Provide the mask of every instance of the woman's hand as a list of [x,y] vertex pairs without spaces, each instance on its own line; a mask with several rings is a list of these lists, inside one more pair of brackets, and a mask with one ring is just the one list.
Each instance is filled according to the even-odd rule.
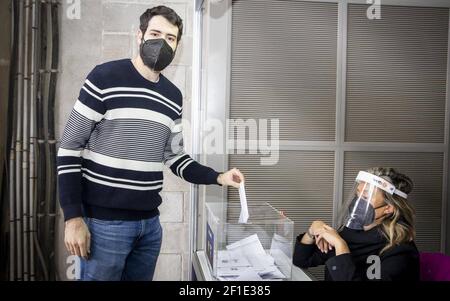
[[323,221],[317,220],[319,221],[314,221],[311,225],[309,229],[309,233],[315,236],[317,236],[319,233],[326,225]]
[[314,221],[310,227],[308,231],[309,231],[309,233],[315,237],[315,242],[317,246],[321,252],[325,253],[329,253],[327,252],[332,249],[331,245],[325,240],[323,239],[319,239],[318,235],[319,233],[326,225],[323,221]]
[[349,249],[346,242],[345,241],[339,234],[336,230],[331,227],[327,225],[324,225],[318,232],[318,236],[316,237],[316,241],[321,240],[322,240],[326,241],[328,245],[335,248],[336,252],[336,256],[341,254],[350,253]]
[[332,249],[332,248],[326,240],[322,239],[318,239],[318,236],[319,232],[327,225],[322,221],[314,221],[311,225],[306,234],[303,236],[302,243],[307,244],[314,244],[314,242],[317,246],[321,251],[321,252],[326,253],[330,250]]

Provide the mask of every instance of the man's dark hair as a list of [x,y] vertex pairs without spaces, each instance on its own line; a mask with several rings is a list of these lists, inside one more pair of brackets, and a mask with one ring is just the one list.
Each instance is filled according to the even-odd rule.
[[149,22],[152,18],[152,17],[160,15],[167,19],[170,23],[178,27],[178,31],[177,42],[179,42],[181,38],[183,29],[183,22],[179,15],[172,9],[168,7],[164,6],[157,6],[146,10],[140,17],[140,29],[144,35],[147,30]]

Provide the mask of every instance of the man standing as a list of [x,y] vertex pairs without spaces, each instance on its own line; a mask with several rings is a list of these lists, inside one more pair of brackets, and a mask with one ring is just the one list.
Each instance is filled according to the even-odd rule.
[[81,280],[152,280],[160,249],[162,236],[158,207],[161,203],[160,193],[163,182],[163,164],[169,167],[174,174],[194,184],[212,184],[238,186],[245,178],[236,168],[222,174],[198,163],[183,151],[183,143],[181,137],[182,95],[179,89],[160,73],[173,59],[182,35],[183,26],[181,18],[169,7],[159,6],[147,10],[140,18],[140,30],[137,37],[141,53],[134,58],[109,62],[96,66],[88,75],[66,125],[58,154],[58,174],[60,201],[65,220],[65,244],[70,253],[81,257]]

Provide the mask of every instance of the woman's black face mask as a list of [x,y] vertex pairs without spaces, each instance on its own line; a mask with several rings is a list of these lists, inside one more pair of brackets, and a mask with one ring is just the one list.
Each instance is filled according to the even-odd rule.
[[[357,230],[364,230],[364,226],[371,225],[375,220],[375,210],[382,207],[386,205],[385,203],[378,207],[374,208],[371,203],[368,203],[365,199],[356,197],[352,201],[349,210],[349,219],[347,222],[346,227]],[[377,218],[378,219],[384,216],[383,214],[382,216]]]
[[145,41],[142,39],[140,50],[140,54],[143,61],[146,66],[155,71],[161,71],[167,67],[172,61],[175,53],[165,39],[160,38],[158,39],[150,39]]

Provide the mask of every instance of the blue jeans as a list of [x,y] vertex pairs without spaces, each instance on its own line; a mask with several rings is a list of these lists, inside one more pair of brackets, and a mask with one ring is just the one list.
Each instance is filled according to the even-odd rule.
[[88,260],[81,259],[80,281],[148,281],[152,280],[158,256],[160,251],[162,238],[162,228],[158,216],[149,219],[134,221],[122,221],[116,220],[112,221],[100,220],[92,218],[85,218],[86,222],[91,234],[91,238],[90,255]]

